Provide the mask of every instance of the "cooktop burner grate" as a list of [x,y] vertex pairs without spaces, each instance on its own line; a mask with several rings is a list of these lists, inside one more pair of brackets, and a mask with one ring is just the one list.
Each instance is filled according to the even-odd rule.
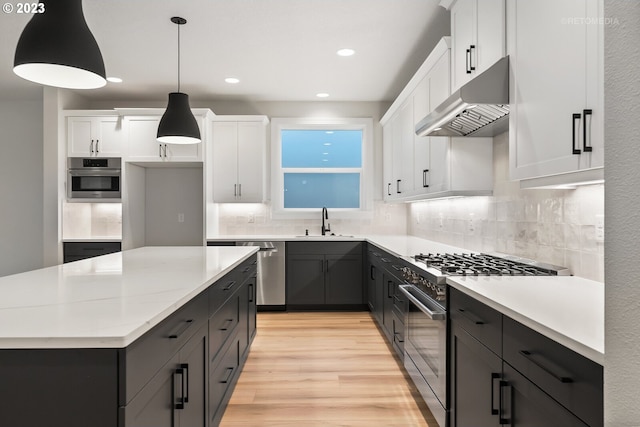
[[425,263],[427,267],[433,268],[439,270],[443,275],[462,276],[489,276],[493,275],[516,276],[550,276],[562,274],[567,270],[559,267],[534,263],[533,261],[522,262],[484,253],[476,254],[420,254],[414,256],[414,260]]

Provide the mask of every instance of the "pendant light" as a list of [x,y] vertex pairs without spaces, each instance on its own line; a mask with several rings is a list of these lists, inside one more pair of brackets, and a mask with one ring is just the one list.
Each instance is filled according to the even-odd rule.
[[180,26],[186,24],[186,19],[179,17],[172,17],[170,20],[178,26],[178,91],[169,93],[167,109],[162,117],[158,127],[157,136],[157,140],[162,143],[177,144],[193,144],[201,142],[200,131],[195,118],[191,111],[187,94],[180,92]]
[[38,3],[43,7],[42,13],[35,13],[24,29],[17,44],[14,59],[14,72],[24,79],[45,85],[74,89],[94,89],[106,85],[104,61],[99,47],[84,18],[81,0],[56,0]]

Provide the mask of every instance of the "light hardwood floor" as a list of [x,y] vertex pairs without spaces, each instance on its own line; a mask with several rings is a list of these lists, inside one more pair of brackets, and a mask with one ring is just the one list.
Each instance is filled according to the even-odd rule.
[[309,427],[346,426],[396,426],[408,427],[419,426],[438,427],[410,380],[399,367],[400,360],[395,358],[368,312],[307,312],[303,313],[258,313],[258,332],[251,349],[250,354],[222,420],[220,427],[283,426]]

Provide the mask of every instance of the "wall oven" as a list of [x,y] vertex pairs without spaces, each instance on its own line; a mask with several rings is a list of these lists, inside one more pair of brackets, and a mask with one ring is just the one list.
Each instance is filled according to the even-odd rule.
[[67,198],[70,200],[80,201],[84,199],[101,199],[101,201],[115,201],[121,199],[121,158],[68,158],[67,187]]
[[400,285],[400,290],[409,301],[407,316],[405,320],[405,355],[404,364],[406,369],[440,427],[445,427],[447,422],[447,317],[445,300],[446,286],[442,284],[437,284],[437,278],[427,279],[405,267],[403,274],[406,283]]

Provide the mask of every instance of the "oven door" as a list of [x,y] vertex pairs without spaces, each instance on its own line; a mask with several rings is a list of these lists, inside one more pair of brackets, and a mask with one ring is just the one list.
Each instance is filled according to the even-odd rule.
[[68,191],[67,194],[69,199],[121,199],[121,186],[120,184],[121,174],[120,170],[107,170],[103,169],[97,170],[86,170],[88,169],[77,170],[69,169],[68,173],[67,182]]
[[446,309],[411,284],[400,285],[400,289],[410,302],[405,327],[405,367],[424,399],[440,427],[445,427],[447,415],[446,388],[446,362],[447,356],[446,317]]

